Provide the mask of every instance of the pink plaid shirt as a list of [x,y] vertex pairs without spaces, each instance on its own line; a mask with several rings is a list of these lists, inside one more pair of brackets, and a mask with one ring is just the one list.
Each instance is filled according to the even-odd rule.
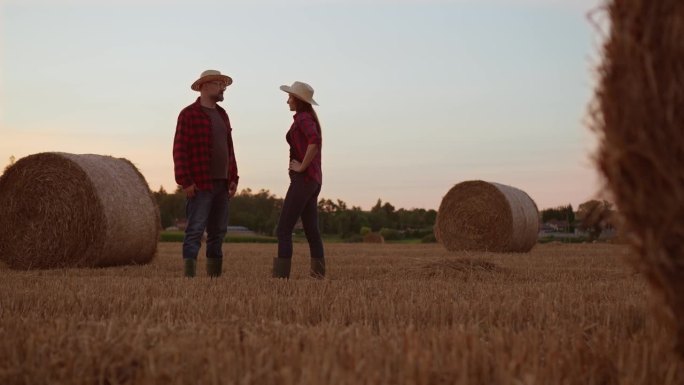
[[306,180],[313,180],[322,185],[322,169],[321,164],[322,142],[322,134],[313,116],[307,112],[298,112],[293,117],[294,121],[286,135],[286,139],[290,146],[290,160],[297,160],[299,163],[303,161],[308,145],[313,144],[318,145],[318,151],[309,165],[304,172]]

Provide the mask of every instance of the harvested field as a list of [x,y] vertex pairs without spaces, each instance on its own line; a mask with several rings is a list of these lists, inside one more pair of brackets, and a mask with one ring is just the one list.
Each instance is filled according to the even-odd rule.
[[180,243],[161,243],[158,257],[146,266],[16,271],[0,265],[0,384],[218,384],[684,384],[684,367],[672,351],[672,334],[657,321],[644,279],[622,260],[628,248],[616,244],[541,244],[527,254],[455,253],[445,251],[441,245],[355,244],[326,244],[329,278],[323,281],[308,279],[307,244],[295,244],[292,279],[288,281],[269,278],[275,245],[227,243],[223,277],[207,279],[202,268],[192,281],[181,277]]

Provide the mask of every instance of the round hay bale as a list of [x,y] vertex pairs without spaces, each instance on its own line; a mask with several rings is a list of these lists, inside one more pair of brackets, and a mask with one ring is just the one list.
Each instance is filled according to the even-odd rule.
[[438,212],[435,234],[447,250],[454,251],[465,250],[499,252],[527,252],[537,243],[539,224],[539,214],[535,202],[524,192],[516,188],[500,184],[481,181],[467,181],[455,185],[442,199]]
[[10,167],[0,178],[0,206],[3,210],[0,220],[0,258],[12,268],[19,269],[73,267],[100,267],[127,264],[145,264],[155,256],[160,226],[159,210],[144,178],[132,163],[125,159],[90,154],[80,155],[61,153],[40,153],[23,158]]
[[620,216],[621,231],[629,239],[637,268],[643,272],[670,312],[672,324],[677,330],[677,349],[684,356],[684,220],[684,72],[684,3],[680,0],[644,1],[630,0],[610,0],[606,8],[610,18],[610,32],[603,48],[603,60],[599,69],[600,80],[590,112],[592,117],[591,125],[599,137],[597,165],[606,182],[607,192],[614,200]]
[[381,243],[381,244],[385,242],[384,237],[378,232],[372,232],[363,236],[363,242],[366,243]]

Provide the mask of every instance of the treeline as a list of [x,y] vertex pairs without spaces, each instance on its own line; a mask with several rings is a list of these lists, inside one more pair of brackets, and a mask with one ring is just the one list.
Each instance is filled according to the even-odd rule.
[[[392,204],[379,199],[369,212],[355,206],[349,207],[344,201],[321,198],[318,203],[319,213],[319,228],[324,235],[332,235],[349,240],[360,240],[361,235],[371,232],[380,232],[385,240],[397,240],[407,238],[434,241],[433,230],[437,214],[435,210],[395,208]],[[229,225],[234,226],[243,226],[261,235],[274,236],[283,200],[266,190],[253,191],[247,187],[231,199],[229,210]],[[614,228],[613,206],[607,201],[590,200],[581,204],[575,212],[571,204],[540,210],[540,223],[555,223],[562,231],[573,232],[576,228],[587,233],[590,239],[597,239],[603,230]],[[162,228],[176,226],[178,222],[185,220],[185,194],[180,188],[170,194],[161,187],[154,194],[160,210]]]
[[[355,238],[368,231],[381,232],[386,239],[421,238],[431,234],[437,213],[435,210],[416,209],[397,209],[391,204],[380,199],[369,212],[355,206],[349,207],[344,201],[321,198],[318,203],[319,211],[319,224],[321,232],[326,235],[336,235],[346,239]],[[253,191],[247,187],[231,199],[229,211],[229,222],[231,226],[243,226],[262,235],[274,235],[283,201],[267,190]],[[181,188],[169,194],[161,187],[154,194],[160,209],[162,228],[174,226],[185,219],[185,196]]]

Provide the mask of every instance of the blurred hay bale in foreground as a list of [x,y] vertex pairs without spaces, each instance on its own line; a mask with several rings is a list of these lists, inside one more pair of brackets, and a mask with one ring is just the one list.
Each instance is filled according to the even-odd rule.
[[641,0],[613,0],[607,2],[607,11],[610,17],[610,33],[604,47],[603,62],[599,69],[600,81],[592,111],[592,128],[599,134],[600,144],[597,156],[597,164],[607,183],[607,189],[615,201],[622,221],[623,229],[636,255],[635,262],[671,310],[678,332],[678,350],[684,354],[684,2],[680,0],[647,1]]
[[528,252],[537,242],[539,226],[539,214],[536,204],[526,193],[516,188],[500,184],[481,181],[467,181],[455,185],[443,198],[439,208],[435,230],[435,237],[450,251],[466,250],[500,252]]
[[12,268],[20,269],[70,267],[97,267],[128,264],[145,264],[155,256],[160,226],[158,208],[145,180],[132,163],[124,159],[89,154],[81,155],[62,153],[40,153],[23,158],[10,167],[0,178],[0,207],[4,208],[0,219],[0,258]]

